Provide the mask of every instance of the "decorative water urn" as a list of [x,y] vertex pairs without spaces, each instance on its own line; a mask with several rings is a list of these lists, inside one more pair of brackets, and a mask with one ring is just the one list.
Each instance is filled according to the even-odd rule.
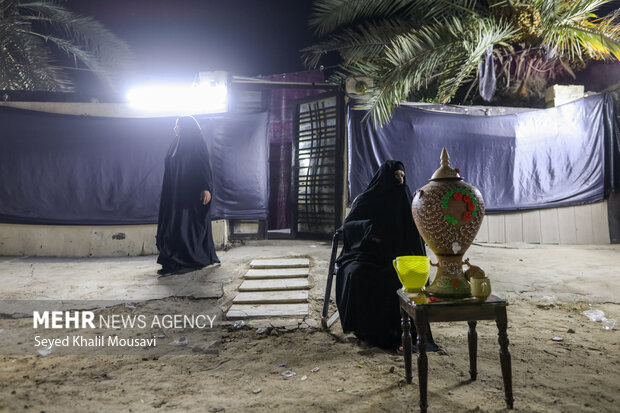
[[441,154],[440,167],[434,172],[429,183],[415,192],[412,204],[412,214],[417,227],[424,240],[437,257],[439,263],[430,265],[437,266],[437,274],[432,284],[426,288],[426,292],[437,296],[458,297],[470,296],[470,285],[463,273],[463,256],[472,243],[480,228],[484,214],[484,202],[480,191],[470,184],[466,183],[460,175],[458,169],[453,169],[450,165],[448,152],[444,147]]

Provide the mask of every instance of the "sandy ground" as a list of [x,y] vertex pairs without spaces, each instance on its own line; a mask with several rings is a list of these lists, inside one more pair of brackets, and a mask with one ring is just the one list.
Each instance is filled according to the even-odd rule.
[[[324,242],[271,242],[241,245],[219,254],[223,265],[154,282],[154,257],[95,260],[72,260],[21,258],[0,258],[1,299],[48,299],[62,293],[64,299],[92,299],[98,289],[103,297],[125,302],[148,300],[151,305],[163,307],[174,304],[172,296],[191,295],[192,285],[210,285],[208,295],[199,287],[194,302],[216,303],[226,310],[252,258],[266,257],[307,256],[311,258],[311,315],[304,320],[254,320],[237,330],[225,322],[218,355],[193,352],[145,357],[141,355],[19,355],[5,349],[0,354],[0,411],[65,412],[144,411],[241,412],[267,411],[290,412],[367,412],[418,411],[417,376],[412,385],[405,384],[402,356],[365,346],[352,336],[343,334],[337,323],[330,332],[319,331],[318,324],[330,247]],[[540,412],[616,412],[620,403],[620,349],[618,331],[607,331],[580,313],[591,308],[603,310],[608,318],[620,319],[620,273],[620,246],[473,246],[467,254],[473,263],[482,266],[493,281],[494,294],[508,298],[509,335],[512,358],[515,411]],[[497,330],[492,322],[478,322],[478,381],[468,381],[467,323],[439,323],[431,325],[435,340],[441,347],[441,352],[429,354],[429,412],[492,412],[505,410],[498,353]],[[5,319],[1,319],[0,340],[11,343],[19,339],[14,326],[31,324],[31,319]],[[142,284],[146,287],[133,295],[130,287]],[[297,374],[287,379],[280,375],[288,369]],[[106,268],[111,268],[110,281],[108,286]],[[167,297],[161,283],[169,289]]]

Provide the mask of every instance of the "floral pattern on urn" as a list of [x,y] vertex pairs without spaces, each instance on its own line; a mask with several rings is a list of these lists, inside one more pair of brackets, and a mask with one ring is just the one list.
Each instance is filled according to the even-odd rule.
[[480,191],[472,185],[464,181],[460,174],[460,170],[451,168],[447,149],[442,149],[440,166],[432,176],[429,183],[415,192],[412,204],[412,214],[417,227],[422,237],[428,246],[437,256],[438,264],[431,264],[437,267],[437,273],[433,282],[425,291],[433,295],[452,297],[465,297],[471,295],[470,286],[463,272],[463,256],[475,238],[481,226],[484,214],[484,202]]

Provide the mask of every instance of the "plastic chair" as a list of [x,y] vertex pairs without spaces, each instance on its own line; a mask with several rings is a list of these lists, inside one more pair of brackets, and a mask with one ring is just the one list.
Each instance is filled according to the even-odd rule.
[[328,316],[330,299],[334,275],[337,273],[336,258],[339,245],[339,241],[342,234],[342,229],[340,228],[335,231],[332,242],[332,248],[329,266],[323,307],[321,321],[321,325],[323,329],[329,329],[339,317],[339,314],[337,310],[330,316]]

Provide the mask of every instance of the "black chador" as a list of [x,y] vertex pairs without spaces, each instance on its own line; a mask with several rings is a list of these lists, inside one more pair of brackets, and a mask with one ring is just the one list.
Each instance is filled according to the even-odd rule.
[[203,267],[219,261],[215,251],[209,215],[213,186],[208,150],[197,121],[192,117],[183,117],[178,119],[175,127],[176,137],[172,143],[166,156],[164,176],[160,204],[157,234],[157,246],[160,253],[157,261],[163,268],[158,273],[165,275]]
[[[392,261],[395,257],[405,255],[426,255],[424,244],[414,223],[411,211],[412,195],[405,181],[403,164],[398,161],[387,161],[376,172],[366,190],[355,199],[343,225],[343,250],[337,261],[338,267],[336,283],[336,296],[342,327],[345,332],[354,332],[357,337],[369,343],[383,348],[396,349],[401,341],[400,312],[396,290],[402,286],[393,267]],[[429,330],[428,351],[436,349]],[[411,334],[415,334],[414,327]]]

